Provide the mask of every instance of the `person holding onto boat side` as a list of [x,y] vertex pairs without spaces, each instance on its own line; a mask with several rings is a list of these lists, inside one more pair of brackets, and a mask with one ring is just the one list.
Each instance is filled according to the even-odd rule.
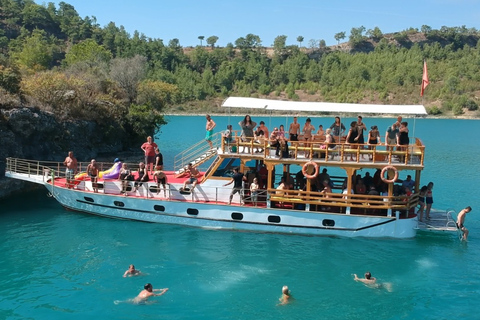
[[143,162],[141,162],[139,163],[138,176],[135,183],[135,191],[138,191],[138,188],[143,185],[143,182],[148,182],[149,180],[149,176],[148,171]]
[[[153,296],[160,296],[164,294],[168,291],[168,288],[160,289],[153,289],[153,288],[152,284],[148,283],[144,286],[144,288],[133,301],[135,303],[140,303],[144,302]],[[160,291],[160,293],[154,293],[157,292]]]
[[470,206],[467,206],[467,207],[459,212],[456,223],[458,229],[460,229],[463,233],[462,240],[467,241],[468,236],[469,232],[467,228],[466,229],[464,225],[466,214],[468,213],[472,210]]
[[279,299],[280,302],[279,305],[285,305],[289,303],[292,298],[293,300],[293,298],[289,289],[286,285],[282,287],[282,295]]
[[132,263],[127,270],[125,272],[123,276],[124,277],[126,277],[137,276],[141,274],[140,270],[135,269],[135,267]]
[[133,181],[134,180],[134,176],[132,174],[130,169],[128,169],[128,165],[125,163],[123,163],[120,172],[118,179],[119,180],[121,181],[122,187],[121,193],[126,195],[128,184],[129,181]]
[[210,115],[207,114],[206,117],[206,134],[205,139],[208,143],[210,147],[210,149],[213,149],[212,136],[213,138],[213,129],[215,128],[216,124],[213,120]]
[[66,170],[65,174],[66,178],[66,187],[70,189],[71,188],[73,187],[73,183],[75,174],[77,170],[77,160],[74,156],[73,151],[69,151],[67,156],[64,161],[64,165],[66,166]]
[[229,203],[227,204],[231,205],[231,202],[235,193],[239,193],[240,197],[240,204],[243,205],[244,203],[242,191],[243,187],[243,182],[247,180],[243,173],[240,173],[238,168],[234,168],[234,174],[229,182],[223,186],[227,186],[233,183],[234,183],[234,185],[230,194],[229,199]]
[[418,201],[419,205],[419,209],[417,213],[418,216],[419,214],[419,221],[422,221],[423,223],[423,215],[425,207],[425,200],[427,189],[428,189],[427,186],[422,186],[419,193]]
[[154,180],[157,184],[157,195],[158,193],[159,195],[161,187],[160,189],[161,184],[163,187],[164,195],[166,198],[167,182],[167,177],[165,173],[161,170],[160,166],[158,166],[157,165],[156,170],[154,173]]
[[194,168],[192,163],[189,163],[186,169],[186,173],[190,176],[189,177],[185,182],[184,180],[183,188],[181,189],[186,190],[187,186],[187,184],[191,184],[192,186],[190,190],[192,193],[198,182],[198,177],[200,174],[200,172],[195,167]]
[[300,132],[300,125],[297,121],[297,116],[293,117],[293,123],[290,124],[289,130],[288,135],[289,133],[289,140],[292,141],[298,141],[298,136]]
[[147,167],[150,166],[150,172],[153,173],[153,166],[155,162],[155,155],[156,157],[155,149],[159,147],[158,146],[153,140],[151,136],[147,136],[147,142],[143,143],[141,147],[141,148],[144,152],[145,156],[145,163]]
[[88,176],[90,177],[92,184],[93,191],[96,193],[98,192],[98,186],[97,182],[98,176],[99,171],[98,166],[95,159],[92,159],[90,164],[87,167],[86,171]]

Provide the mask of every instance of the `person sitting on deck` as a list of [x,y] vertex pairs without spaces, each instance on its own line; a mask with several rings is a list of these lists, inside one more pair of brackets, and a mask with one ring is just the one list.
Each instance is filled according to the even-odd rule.
[[406,188],[408,188],[412,191],[415,185],[415,181],[413,180],[412,179],[411,175],[407,175],[407,177],[405,181],[404,179],[402,183],[402,187],[405,191]]
[[278,129],[276,126],[270,135],[269,140],[270,147],[274,147],[276,148],[276,152],[275,155],[278,156],[279,156],[279,146],[280,146],[278,134]]
[[132,175],[130,170],[128,169],[128,165],[125,163],[123,163],[120,172],[118,179],[119,180],[121,181],[122,187],[121,193],[126,195],[128,185],[128,181],[132,181],[134,180],[134,176]]
[[363,181],[363,179],[358,179],[357,183],[355,187],[355,193],[358,194],[366,194],[366,187]]
[[186,173],[190,174],[189,175],[189,178],[184,182],[183,189],[185,190],[187,186],[187,184],[191,184],[192,186],[190,190],[191,191],[193,191],[195,187],[198,182],[198,177],[200,174],[198,170],[199,169],[194,168],[192,163],[189,163],[186,169]]
[[280,159],[284,158],[288,158],[290,157],[289,153],[289,149],[287,140],[283,137],[280,137],[279,140],[279,144],[277,148],[278,149],[277,153],[279,153],[280,157]]
[[143,162],[140,162],[139,164],[139,168],[137,172],[138,172],[138,176],[135,183],[135,191],[137,191],[139,187],[143,185],[143,182],[148,182],[149,180],[149,178],[148,171]]
[[262,131],[263,131],[265,137],[268,137],[269,135],[269,131],[267,127],[265,125],[264,121],[260,121],[258,128],[257,126],[257,131],[261,130]]
[[232,136],[232,125],[227,125],[227,129],[222,133],[222,136],[224,140],[224,143],[228,145],[229,144],[233,141]]
[[[265,143],[265,138],[264,131],[257,128],[257,129],[254,134],[254,140],[255,144],[260,145],[263,147]],[[257,148],[255,151],[255,153],[259,153],[263,152],[263,148]]]

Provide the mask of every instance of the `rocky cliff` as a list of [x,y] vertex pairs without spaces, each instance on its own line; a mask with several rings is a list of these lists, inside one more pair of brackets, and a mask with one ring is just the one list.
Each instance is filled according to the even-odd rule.
[[52,114],[32,108],[22,107],[23,108],[5,109],[0,109],[0,199],[25,188],[31,188],[36,186],[32,184],[5,178],[5,158],[10,157],[50,161],[63,161],[69,150],[73,151],[78,161],[87,161],[101,153],[116,152],[122,149],[121,140],[105,143],[112,139],[106,139],[101,126],[97,122],[75,120],[60,122]]

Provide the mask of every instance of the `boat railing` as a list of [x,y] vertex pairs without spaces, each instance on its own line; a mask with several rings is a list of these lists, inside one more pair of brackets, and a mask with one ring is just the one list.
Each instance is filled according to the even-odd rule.
[[[288,141],[288,152],[286,156],[292,160],[305,159],[323,159],[327,162],[331,161],[352,163],[369,161],[373,163],[379,162],[391,164],[394,160],[396,164],[415,165],[424,166],[424,157],[425,147],[420,139],[416,138],[413,144],[398,146],[400,145],[371,144],[351,144],[344,141],[333,144],[328,144],[317,141]],[[222,140],[221,147],[222,154],[228,154],[260,156],[267,158],[275,158],[277,152],[279,158],[283,156],[281,148],[277,151],[277,145],[267,139],[261,143],[253,138],[239,137],[236,132],[230,143]]]
[[186,167],[190,162],[195,167],[196,167],[212,158],[212,157],[216,155],[216,151],[220,146],[221,137],[221,133],[215,133],[212,137],[211,143],[212,141],[213,148],[210,148],[210,146],[204,139],[198,142],[187,149],[176,155],[174,159],[174,170],[176,174],[180,174],[184,173]]

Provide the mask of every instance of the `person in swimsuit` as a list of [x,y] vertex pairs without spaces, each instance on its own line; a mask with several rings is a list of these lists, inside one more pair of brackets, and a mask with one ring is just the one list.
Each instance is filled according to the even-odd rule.
[[427,186],[422,186],[424,187],[421,187],[419,194],[418,202],[420,207],[417,213],[419,216],[419,221],[423,221],[423,216],[425,205],[425,200],[427,189],[428,189]]
[[185,190],[187,186],[187,184],[192,184],[192,189],[191,187],[190,191],[193,191],[195,187],[198,182],[198,179],[197,179],[200,174],[198,170],[194,167],[193,167],[192,163],[189,163],[187,169],[186,167],[186,172],[188,173],[190,177],[184,182],[183,189]]
[[126,270],[123,276],[123,277],[132,276],[136,276],[141,274],[140,270],[135,269],[135,266],[132,264],[131,264],[128,269],[129,270]]
[[381,283],[383,284],[378,283],[376,278],[372,276],[370,272],[366,272],[364,276],[364,278],[359,278],[355,273],[354,275],[354,279],[355,281],[364,283],[366,285],[371,288],[377,289],[381,289],[383,288],[390,292],[392,291],[392,288],[391,283]]
[[[358,141],[360,134],[358,130],[357,122],[356,121],[352,121],[351,124],[351,126],[347,135],[346,140],[349,145],[350,143],[350,148],[353,149],[357,149],[358,147]],[[353,155],[354,154],[350,153],[350,161],[353,161]]]
[[[371,127],[371,129],[368,134],[368,149],[371,150],[373,149],[373,145],[375,145],[379,144],[380,138],[378,127],[375,125]],[[369,155],[369,159],[371,160],[373,159],[373,155]]]
[[297,121],[297,117],[294,117],[293,119],[293,123],[290,124],[289,131],[289,140],[292,141],[298,141],[298,136],[300,132],[300,125]]
[[212,138],[213,136],[213,129],[215,128],[216,124],[207,113],[206,118],[206,134],[205,139],[208,143],[211,149],[213,148]]
[[319,125],[319,127],[316,133],[316,136],[317,134],[319,140],[322,141],[325,139],[325,132],[323,128],[323,125]]
[[293,299],[291,295],[291,293],[288,287],[286,285],[282,287],[282,295],[279,299],[280,302],[279,305],[285,305],[289,303],[290,299]]
[[[246,115],[243,120],[239,122],[239,126],[240,126],[242,130],[241,135],[242,141],[247,142],[249,142],[254,139],[254,128],[256,127],[257,123],[252,121],[250,116]],[[246,147],[245,148],[246,153],[250,153],[250,148]]]
[[[149,298],[153,296],[160,296],[164,294],[168,291],[168,288],[160,289],[153,289],[153,286],[149,283],[147,283],[144,287],[144,288],[133,301],[135,303],[140,303],[145,302]],[[161,293],[153,293],[157,291],[161,291]]]
[[161,193],[160,192],[160,187],[162,184],[164,191],[164,195],[166,198],[166,194],[167,186],[166,188],[167,181],[167,177],[165,173],[161,170],[160,166],[158,166],[157,165],[156,170],[154,173],[154,180],[157,184],[157,194]]
[[128,185],[128,181],[133,181],[134,179],[133,175],[132,175],[130,170],[128,169],[128,165],[125,163],[123,163],[120,172],[118,179],[119,180],[121,181],[122,187],[121,193],[126,195]]
[[[311,142],[313,137],[311,132],[315,130],[315,128],[311,123],[311,119],[307,117],[306,122],[302,130],[303,134],[303,137],[306,142],[305,147],[307,147],[307,148],[311,146],[309,142],[310,140]],[[305,157],[308,158],[309,156],[309,152],[305,152]]]
[[426,195],[425,193],[426,212],[425,210],[427,220],[430,220],[430,213],[433,202],[433,194],[432,190],[434,185],[433,182],[429,182],[427,186]]
[[160,152],[158,147],[156,148],[155,149],[155,169],[158,166],[160,166],[160,170],[163,170],[163,156],[161,152]]
[[467,207],[459,212],[456,223],[458,229],[460,229],[463,233],[462,240],[467,241],[468,236],[469,232],[467,228],[466,229],[464,225],[466,214],[468,213],[472,210],[470,206],[467,206]]
[[73,182],[75,174],[77,170],[77,159],[73,156],[73,151],[69,151],[67,156],[64,161],[64,165],[66,166],[66,173],[65,171],[66,179],[66,187],[68,188],[72,188],[73,186]]
[[90,164],[88,165],[86,170],[87,174],[90,178],[92,183],[92,187],[95,193],[99,192],[98,191],[98,186],[97,182],[99,170],[95,159],[92,159]]
[[135,191],[137,191],[139,187],[143,185],[143,182],[148,182],[149,180],[148,170],[146,168],[144,163],[142,162],[139,163],[138,176],[135,183]]

